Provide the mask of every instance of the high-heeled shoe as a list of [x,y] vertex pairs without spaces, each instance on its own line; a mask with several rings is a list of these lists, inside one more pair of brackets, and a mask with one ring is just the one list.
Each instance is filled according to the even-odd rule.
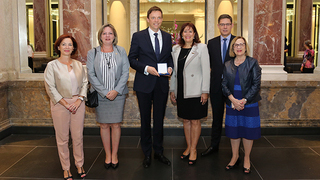
[[251,169],[249,168],[247,168],[243,167],[243,170],[244,174],[250,174],[251,173]]
[[111,163],[112,168],[115,169],[119,166],[119,162],[115,164]]
[[183,160],[189,157],[190,155],[190,153],[187,155],[182,154],[182,155],[179,157]]
[[74,178],[72,177],[74,176],[70,175],[70,171],[68,170],[66,170],[68,175],[68,177],[64,177],[64,180],[72,180]]
[[196,160],[198,159],[192,160],[189,159],[188,161],[188,165],[195,165],[196,164]]
[[240,162],[240,161],[239,157],[234,165],[232,165],[228,164],[225,169],[228,170],[230,170],[238,166]]
[[196,164],[197,156],[197,151],[195,151],[196,157],[196,159],[192,160],[190,158],[191,156],[191,151],[190,154],[189,153],[190,157],[189,155],[188,165],[195,165]]
[[83,167],[81,167],[81,171],[79,174],[78,169],[76,166],[77,172],[79,177],[82,178],[86,177],[86,174]]
[[105,163],[104,161],[104,166],[107,170],[108,169],[110,168],[112,163],[111,162],[109,163]]

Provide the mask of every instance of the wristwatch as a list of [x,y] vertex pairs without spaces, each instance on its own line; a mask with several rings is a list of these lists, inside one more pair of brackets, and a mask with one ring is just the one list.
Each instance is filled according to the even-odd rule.
[[82,101],[84,101],[84,98],[80,96],[77,98],[80,99]]

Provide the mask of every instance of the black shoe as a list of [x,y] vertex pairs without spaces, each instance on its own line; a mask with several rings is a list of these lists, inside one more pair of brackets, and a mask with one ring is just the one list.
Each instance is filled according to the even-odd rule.
[[151,164],[151,157],[149,156],[145,156],[145,159],[143,161],[143,166],[144,168],[148,168]]
[[179,157],[183,160],[189,157],[190,155],[190,153],[187,155],[182,154],[182,155]]
[[203,153],[202,151],[201,156],[206,156],[212,154],[214,152],[218,152],[218,150],[219,150],[217,146],[216,148],[211,146],[209,148],[208,146],[208,150],[207,148]]
[[78,175],[80,178],[85,178],[86,176],[86,174],[83,167],[81,167],[81,171],[79,174],[78,169],[77,167],[76,167]]
[[112,163],[111,162],[109,163],[104,163],[104,167],[107,169],[109,169],[110,168]]
[[171,162],[162,154],[156,154],[155,152],[154,157],[154,159],[159,159],[157,160],[169,166],[171,165]]
[[230,170],[238,166],[240,162],[239,157],[234,165],[227,165],[225,169],[228,170]]
[[72,180],[74,178],[72,177],[74,176],[70,175],[70,171],[68,169],[67,171],[68,177],[64,177],[64,180]]
[[196,160],[198,159],[193,160],[190,160],[189,158],[188,165],[195,165],[196,164]]
[[250,174],[251,172],[250,168],[247,168],[243,167],[243,170],[244,174]]
[[111,163],[112,168],[115,169],[119,166],[119,162],[115,164]]

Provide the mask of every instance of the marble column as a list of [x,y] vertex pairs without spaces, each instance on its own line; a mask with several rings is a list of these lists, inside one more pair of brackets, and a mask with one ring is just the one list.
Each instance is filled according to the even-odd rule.
[[287,78],[286,72],[283,69],[282,61],[283,55],[283,43],[282,43],[284,36],[283,36],[285,29],[283,29],[284,17],[283,19],[284,7],[284,2],[277,0],[254,0],[254,31],[253,46],[252,53],[253,57],[257,59],[262,68],[262,80],[271,80],[275,79],[280,80],[286,80]]
[[299,9],[297,14],[299,19],[297,24],[299,32],[298,30],[298,34],[299,36],[298,39],[298,51],[304,51],[305,49],[303,43],[304,45],[304,41],[309,40],[311,40],[311,36],[312,30],[311,32],[312,16],[313,0],[297,0],[300,1],[296,4],[300,7],[297,8]]
[[69,1],[63,1],[62,7],[63,13],[63,34],[67,34],[71,35],[76,39],[78,46],[78,50],[74,58],[75,58],[83,63],[87,62],[86,61],[87,52],[92,48],[91,41],[91,1],[67,0]]
[[40,0],[33,0],[34,27],[35,50],[36,54],[38,52],[46,52],[47,42],[46,43],[47,38],[46,23],[46,1]]

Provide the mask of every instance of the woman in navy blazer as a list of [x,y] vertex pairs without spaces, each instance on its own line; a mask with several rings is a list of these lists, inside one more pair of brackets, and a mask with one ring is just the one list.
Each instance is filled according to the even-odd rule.
[[197,157],[197,152],[196,148],[201,131],[201,126],[200,119],[207,116],[208,106],[207,100],[208,98],[210,86],[210,64],[207,46],[201,43],[195,26],[191,23],[184,23],[181,27],[179,44],[173,47],[172,55],[175,69],[174,69],[170,85],[170,97],[173,103],[177,103],[177,107],[178,117],[182,118],[187,145],[187,149],[181,154],[181,159],[189,158],[188,165],[194,165]]
[[100,46],[89,51],[87,57],[88,78],[92,86],[91,87],[90,91],[95,90],[98,92],[99,105],[96,109],[96,119],[100,124],[100,132],[106,155],[104,163],[105,168],[107,169],[111,167],[117,168],[119,164],[117,152],[120,140],[121,132],[120,124],[123,119],[123,114],[126,95],[128,92],[127,82],[129,75],[129,63],[125,49],[117,45],[117,33],[113,25],[107,24],[100,28],[98,35],[98,39]]

